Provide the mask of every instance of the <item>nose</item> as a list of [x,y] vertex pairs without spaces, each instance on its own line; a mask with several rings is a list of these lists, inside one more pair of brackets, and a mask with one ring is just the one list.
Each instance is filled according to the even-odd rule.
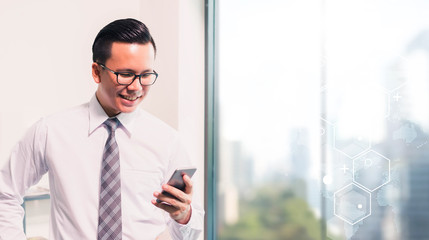
[[136,77],[133,82],[129,85],[127,87],[128,90],[133,91],[138,91],[142,90],[142,85],[140,83],[140,78],[138,77]]

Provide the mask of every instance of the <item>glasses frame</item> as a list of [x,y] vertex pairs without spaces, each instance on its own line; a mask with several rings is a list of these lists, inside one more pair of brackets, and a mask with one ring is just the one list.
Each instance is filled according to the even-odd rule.
[[[118,84],[120,85],[127,86],[131,85],[135,80],[138,76],[139,80],[139,83],[143,86],[149,86],[153,85],[156,81],[158,77],[158,74],[154,69],[153,72],[147,73],[137,74],[130,72],[117,72],[105,66],[105,65],[98,62],[94,62],[96,63],[102,67],[104,69],[116,75],[116,79]],[[134,74],[133,80],[128,84],[123,84],[119,82],[119,74],[122,74],[120,73]],[[143,84],[141,80],[143,75],[147,75],[148,74],[155,75],[155,77],[154,81],[150,84]]]

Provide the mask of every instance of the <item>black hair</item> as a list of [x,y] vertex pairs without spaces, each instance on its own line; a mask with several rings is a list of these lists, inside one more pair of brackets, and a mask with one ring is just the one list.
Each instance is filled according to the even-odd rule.
[[142,44],[151,43],[156,53],[156,46],[154,40],[145,24],[135,19],[128,18],[126,19],[122,19],[116,20],[110,23],[100,30],[95,39],[92,47],[93,57],[93,62],[98,62],[104,64],[106,60],[110,57],[111,53],[111,47],[113,42],[136,43]]

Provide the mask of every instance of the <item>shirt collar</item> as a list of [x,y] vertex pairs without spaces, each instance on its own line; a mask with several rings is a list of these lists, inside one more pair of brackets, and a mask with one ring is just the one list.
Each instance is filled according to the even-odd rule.
[[[88,135],[90,135],[103,124],[103,122],[109,118],[100,104],[95,94],[94,94],[89,103],[89,128]],[[130,113],[121,113],[116,116],[120,122],[119,128],[123,129],[126,134],[130,137],[135,124],[135,120],[140,113],[140,109],[138,107],[136,110]]]

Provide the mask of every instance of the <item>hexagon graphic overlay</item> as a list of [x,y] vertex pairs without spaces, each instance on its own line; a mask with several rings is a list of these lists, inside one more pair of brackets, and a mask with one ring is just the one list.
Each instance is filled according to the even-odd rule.
[[334,193],[334,214],[341,219],[349,224],[353,225],[361,221],[371,215],[371,193],[367,191],[361,187],[353,183],[346,186]]
[[341,139],[339,136],[337,129],[334,129],[334,148],[348,157],[352,159],[354,158],[360,154],[365,152],[370,149],[371,145],[370,141],[367,137],[363,137],[359,136],[347,139]]
[[390,160],[372,149],[353,160],[353,181],[359,185],[372,192],[373,191],[388,183],[390,180]]

